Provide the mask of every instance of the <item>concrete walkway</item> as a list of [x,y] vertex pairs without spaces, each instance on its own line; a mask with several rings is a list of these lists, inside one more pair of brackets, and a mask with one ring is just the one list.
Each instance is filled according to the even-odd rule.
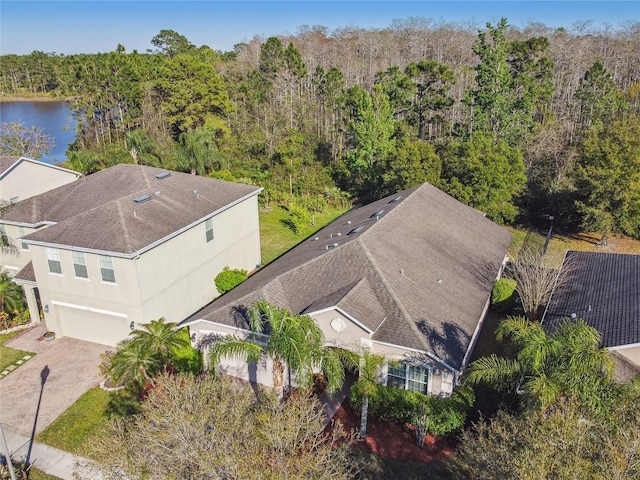
[[[30,462],[34,468],[64,480],[101,480],[102,476],[96,473],[91,472],[86,467],[92,464],[90,460],[46,445],[35,441],[31,449]],[[29,437],[18,433],[3,429],[5,438],[13,461],[24,461],[29,452]],[[78,476],[74,476],[74,471],[78,472]]]

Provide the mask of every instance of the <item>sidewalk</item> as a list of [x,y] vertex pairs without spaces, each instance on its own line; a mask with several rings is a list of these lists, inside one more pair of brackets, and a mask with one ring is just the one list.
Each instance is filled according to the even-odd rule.
[[[79,457],[70,453],[54,448],[38,442],[34,442],[31,452],[30,461],[34,468],[64,480],[100,480],[102,477],[98,474],[90,474],[83,470],[81,475],[74,477],[73,472],[80,469],[84,465],[90,465],[92,461],[83,457]],[[5,438],[10,451],[12,455],[13,460],[24,460],[28,452],[29,446],[29,437],[3,428]]]

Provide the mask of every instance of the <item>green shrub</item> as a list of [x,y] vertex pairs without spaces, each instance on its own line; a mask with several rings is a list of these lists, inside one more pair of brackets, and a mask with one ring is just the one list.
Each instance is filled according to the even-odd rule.
[[[471,388],[464,386],[459,387],[449,398],[431,396],[416,392],[381,385],[377,387],[375,394],[369,395],[369,413],[380,420],[402,424],[411,423],[434,435],[445,435],[455,432],[463,426],[466,419],[466,415],[475,398]],[[356,411],[360,411],[362,403],[362,393],[355,388],[351,388],[349,402]]]
[[230,270],[229,266],[225,266],[222,272],[217,275],[214,280],[217,289],[220,294],[223,294],[232,289],[247,279],[248,274],[247,270],[237,269]]
[[290,214],[289,223],[290,221],[290,226],[294,232],[298,235],[302,233],[307,225],[309,225],[311,221],[311,215],[309,211],[305,207],[292,204],[288,209]]
[[512,308],[514,301],[517,283],[514,279],[502,278],[496,281],[492,290],[491,300],[493,309],[500,312],[507,312]]

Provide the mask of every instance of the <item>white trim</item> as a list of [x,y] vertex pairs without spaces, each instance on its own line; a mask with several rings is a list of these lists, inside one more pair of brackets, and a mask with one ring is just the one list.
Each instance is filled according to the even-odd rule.
[[86,248],[73,245],[52,243],[35,240],[29,240],[24,242],[31,245],[68,250],[74,250],[89,253],[120,258],[132,259],[160,245],[201,224],[208,219],[213,217],[233,207],[254,196],[256,196],[264,189],[261,187],[256,190],[232,202],[200,219],[165,236],[149,244],[138,250],[131,253],[116,252],[96,249]]
[[334,305],[335,306],[328,307],[315,311],[304,314],[310,316],[317,314],[325,313],[334,310],[338,312],[344,316],[352,322],[370,334],[374,333],[374,330],[372,330],[363,324],[343,310],[339,307]]
[[127,314],[96,308],[85,306],[68,303],[55,300],[52,300],[50,303],[54,305],[71,308],[79,310],[88,311],[92,313],[98,313],[111,316],[122,318],[128,318]]
[[[194,324],[198,322],[204,322],[208,324],[217,326],[232,330],[238,332],[240,332],[265,338],[269,338],[268,335],[242,328],[228,325],[212,321],[207,319],[200,318],[198,319],[190,320],[182,322],[178,324],[178,329],[186,326],[190,327]],[[227,333],[220,332],[216,332],[224,335]]]
[[609,347],[605,347],[609,350],[618,351],[618,350],[622,350],[630,348],[635,348],[640,347],[640,343],[635,343],[631,344],[620,345]]
[[414,352],[424,354],[443,365],[445,367],[456,373],[459,371],[450,365],[446,362],[433,354],[433,353],[426,351],[412,348],[394,344],[383,342],[376,340],[372,340],[372,343],[397,348],[402,350]]

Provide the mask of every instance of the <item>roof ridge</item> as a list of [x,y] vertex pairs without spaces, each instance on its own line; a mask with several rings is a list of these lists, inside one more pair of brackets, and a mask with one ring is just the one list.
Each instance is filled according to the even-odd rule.
[[430,351],[437,358],[441,360],[440,357],[433,352],[428,343],[420,333],[419,329],[410,320],[410,316],[402,304],[399,300],[395,291],[377,264],[374,257],[361,239],[357,239],[357,241],[361,246],[363,252],[378,275],[396,306],[402,314],[403,319],[409,326],[414,333],[416,338],[420,344],[422,344],[426,351]]

